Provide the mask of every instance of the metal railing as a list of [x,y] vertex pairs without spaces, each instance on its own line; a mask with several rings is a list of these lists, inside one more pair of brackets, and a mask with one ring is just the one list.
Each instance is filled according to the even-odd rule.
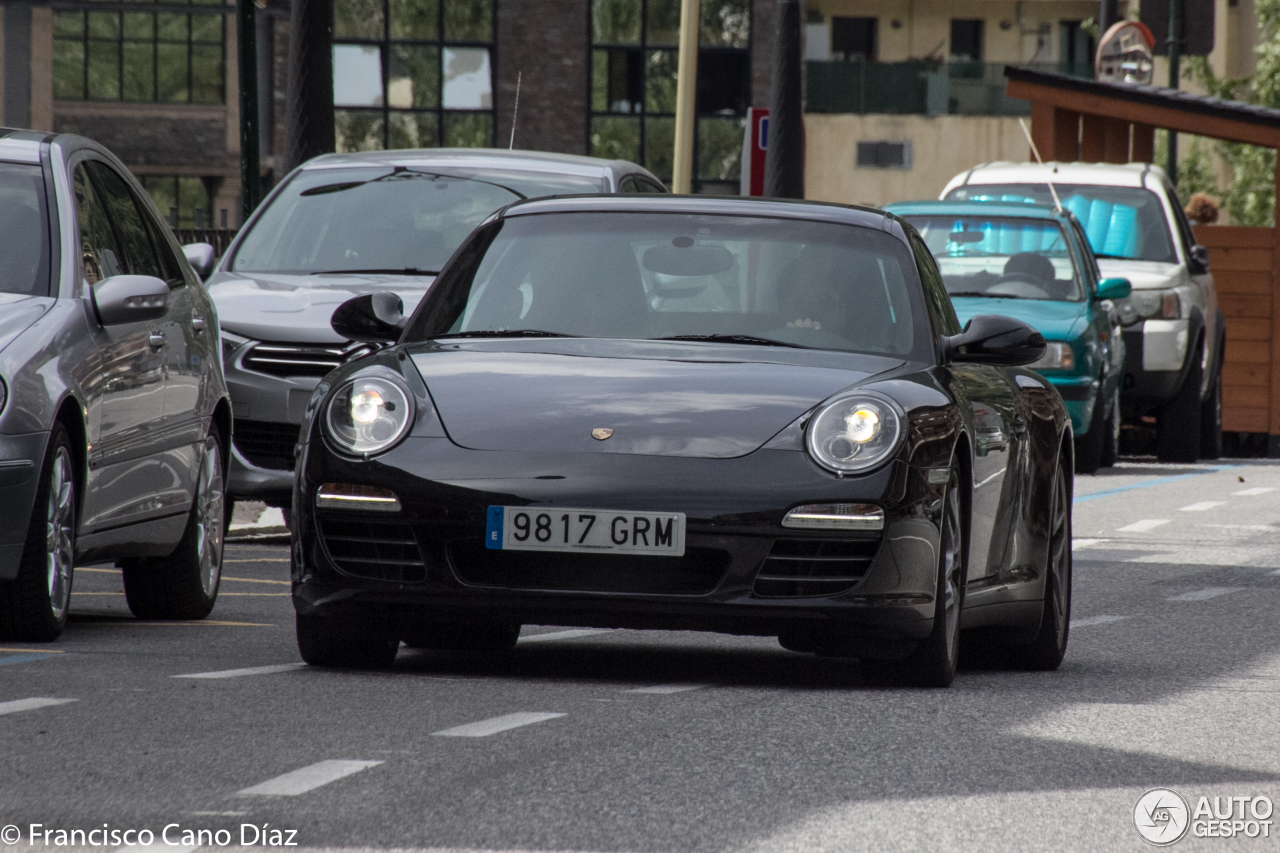
[[[1029,101],[1005,97],[1004,63],[945,62],[914,60],[889,63],[858,61],[812,61],[807,63],[807,111],[812,113],[899,114],[1000,116],[1024,116],[1030,114]],[[1023,66],[1092,79],[1093,67],[1055,63]]]

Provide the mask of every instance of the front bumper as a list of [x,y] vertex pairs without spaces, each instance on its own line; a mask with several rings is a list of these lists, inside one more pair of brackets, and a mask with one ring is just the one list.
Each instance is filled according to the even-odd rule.
[[[463,622],[477,620],[588,626],[703,630],[768,636],[797,632],[876,644],[913,644],[932,630],[941,486],[928,484],[927,471],[897,461],[868,476],[838,479],[819,471],[802,451],[760,450],[745,457],[719,460],[613,454],[539,454],[468,451],[443,438],[413,437],[369,463],[334,457],[319,441],[303,447],[294,518],[293,601],[299,614],[360,619],[394,634],[425,621]],[[487,551],[482,547],[489,505],[567,506],[686,513],[686,558],[648,557],[633,561],[609,555],[547,561],[522,557],[530,552]],[[871,501],[885,508],[885,530],[879,533],[834,533],[781,528],[784,513],[798,503]],[[827,547],[835,554],[860,553],[860,577],[851,583],[771,585],[758,577],[791,553],[816,553]],[[316,510],[313,495],[321,482],[370,484],[393,490],[404,506],[400,514]],[[352,561],[351,541],[367,535],[365,548]]]
[[1187,353],[1191,331],[1188,319],[1164,320],[1147,319],[1124,329],[1125,359],[1122,399],[1126,415],[1140,414],[1150,407],[1171,399],[1177,395],[1187,368]]
[[17,577],[28,529],[46,447],[49,437],[46,432],[24,435],[0,435],[0,506],[5,509],[0,515],[0,581],[10,581]]
[[1050,376],[1044,376],[1059,392],[1070,416],[1073,434],[1077,437],[1085,435],[1092,421],[1093,413],[1098,397],[1098,380],[1089,377],[1075,376]]
[[310,395],[321,379],[307,376],[276,376],[245,369],[238,358],[226,367],[226,381],[232,402],[234,418],[231,455],[227,488],[228,496],[234,499],[255,499],[288,506],[293,488],[293,475],[296,459],[295,448]]

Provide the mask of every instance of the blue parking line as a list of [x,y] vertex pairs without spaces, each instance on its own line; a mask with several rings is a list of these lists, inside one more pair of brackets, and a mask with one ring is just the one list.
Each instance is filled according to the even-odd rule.
[[1152,479],[1133,484],[1074,497],[1072,504],[1076,504],[1129,491],[1151,487],[1188,479],[1206,474],[1235,469],[1243,467],[1239,465],[1221,465],[1207,468],[1201,472]]
[[61,656],[57,653],[53,652],[35,652],[37,653],[0,656],[0,666],[36,661]]

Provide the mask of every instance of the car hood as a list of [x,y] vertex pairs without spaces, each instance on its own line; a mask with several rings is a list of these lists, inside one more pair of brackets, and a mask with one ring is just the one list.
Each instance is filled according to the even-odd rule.
[[[413,349],[413,362],[425,380],[448,435],[458,445],[471,449],[537,452],[585,452],[711,458],[727,458],[749,454],[822,400],[846,387],[903,364],[899,359],[822,351],[745,346],[586,339],[548,341],[437,342]],[[596,429],[613,430],[605,441],[591,437]]]
[[1186,282],[1187,278],[1184,265],[1149,261],[1140,261],[1120,259],[1103,259],[1098,259],[1099,268],[1104,278],[1127,278],[1134,290],[1167,288]]
[[329,327],[333,312],[342,303],[354,297],[380,291],[395,291],[403,300],[406,314],[412,312],[435,278],[419,276],[361,274],[291,275],[286,274],[218,272],[205,284],[217,307],[221,329],[258,340],[298,343],[336,343],[346,341]]
[[55,299],[51,297],[40,297],[20,294],[0,293],[0,352],[45,313],[54,304]]
[[1043,335],[1046,340],[1066,341],[1072,338],[1074,328],[1087,311],[1088,303],[1044,300],[979,298],[975,297],[957,297],[952,300],[960,322],[964,324],[973,316],[981,314],[996,314],[1009,316],[1027,323]]

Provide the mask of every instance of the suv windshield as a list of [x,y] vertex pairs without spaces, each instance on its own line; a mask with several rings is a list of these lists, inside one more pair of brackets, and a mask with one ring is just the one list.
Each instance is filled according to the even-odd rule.
[[906,245],[884,233],[854,226],[765,218],[664,213],[608,213],[592,212],[515,216],[499,222],[477,236],[430,293],[405,340],[424,340],[442,336],[559,335],[608,338],[702,340],[736,344],[775,345],[905,355],[913,350],[916,277]]
[[[1105,257],[1177,263],[1168,220],[1159,197],[1149,190],[1131,187],[1061,184],[1054,183],[1063,206],[1075,215],[1083,227],[1093,250],[1100,257]],[[1012,184],[986,185],[968,184],[952,190],[946,197],[951,200],[1053,203],[1052,196],[1046,184]]]
[[49,238],[43,177],[39,166],[0,163],[0,293],[47,296],[49,292],[50,263]]
[[1081,285],[1061,227],[1051,220],[938,215],[905,217],[918,230],[936,261],[948,292],[954,296],[975,296],[1051,300],[1080,301],[1083,297]]
[[263,213],[237,249],[230,268],[235,271],[288,273],[401,272],[409,274],[435,274],[476,225],[495,210],[522,198],[556,194],[597,193],[605,189],[601,178],[512,171],[379,166],[305,170],[294,177]]

